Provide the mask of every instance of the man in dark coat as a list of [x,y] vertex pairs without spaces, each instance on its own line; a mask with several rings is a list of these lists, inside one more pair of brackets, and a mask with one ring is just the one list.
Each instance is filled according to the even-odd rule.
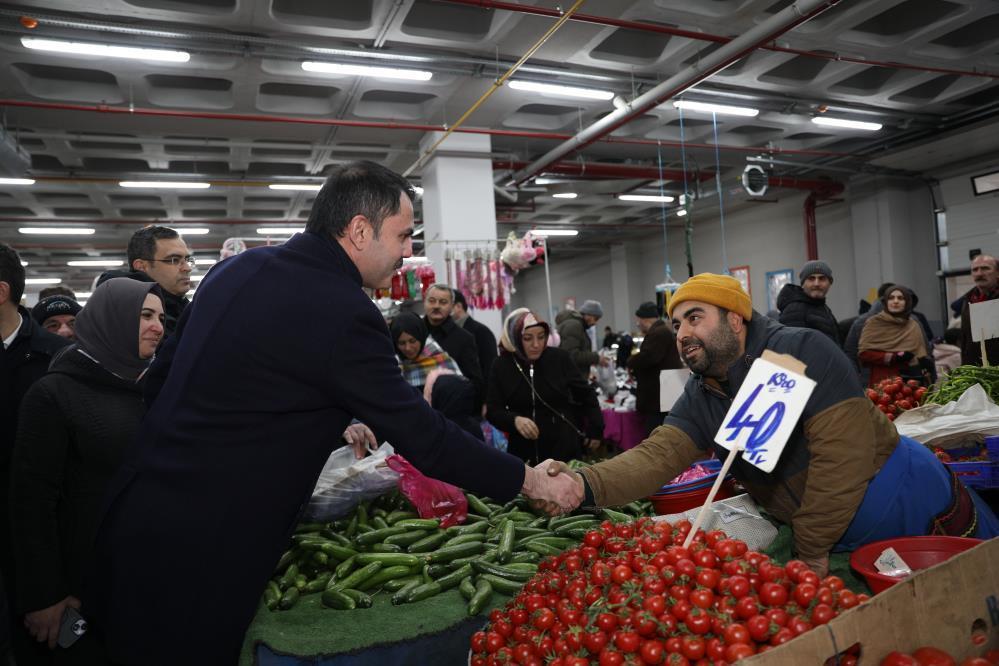
[[463,294],[459,289],[453,290],[454,300],[451,316],[456,324],[473,335],[475,340],[484,381],[488,382],[490,370],[498,355],[497,339],[489,327],[475,320],[468,312],[467,302]]
[[634,375],[637,381],[636,402],[636,410],[647,417],[647,434],[662,424],[666,413],[660,410],[660,371],[670,369],[678,369],[683,367],[671,326],[661,318],[654,302],[649,301],[641,304],[635,313],[637,324],[644,337],[638,353],[631,356],[627,362],[627,367]]
[[457,325],[451,316],[454,300],[454,292],[449,286],[440,283],[429,286],[424,296],[424,321],[432,337],[455,361],[463,374],[471,381],[476,393],[476,414],[484,401],[485,388],[485,379],[481,368],[476,339],[470,332]]
[[135,232],[129,242],[127,249],[129,270],[114,270],[103,273],[98,280],[98,284],[115,277],[127,277],[141,281],[158,283],[162,291],[166,315],[165,330],[166,337],[174,334],[180,316],[191,301],[185,297],[191,288],[190,276],[195,260],[184,240],[176,230],[162,226],[150,225]]
[[579,370],[584,379],[588,379],[590,375],[590,367],[597,364],[607,367],[609,361],[594,351],[589,331],[603,316],[602,305],[596,300],[586,300],[578,310],[567,309],[559,313],[556,317],[557,330],[560,338],[559,348],[567,351]]
[[[0,372],[0,471],[0,573],[3,581],[0,590],[6,587],[6,597],[11,609],[15,607],[13,591],[15,576],[11,546],[9,497],[11,472],[11,456],[18,426],[18,414],[22,399],[31,385],[45,374],[52,359],[69,341],[42,328],[25,308],[19,305],[25,287],[25,272],[17,252],[8,245],[0,243]],[[0,629],[0,636],[11,635],[18,663],[35,664],[38,658],[32,652],[33,645],[19,619],[11,619],[11,626]]]
[[[94,570],[82,600],[82,612],[104,636],[114,664],[231,664],[236,662],[245,631],[326,460],[353,417],[367,426],[427,475],[506,502],[519,492],[565,508],[577,495],[568,476],[549,486],[543,473],[474,439],[434,410],[402,378],[384,319],[361,287],[384,288],[412,250],[414,193],[408,183],[392,171],[371,162],[355,162],[335,169],[316,198],[306,230],[281,245],[253,249],[215,265],[203,281],[199,296],[182,316],[178,333],[165,342],[170,369],[142,424],[131,455],[109,489],[109,505],[95,543]],[[303,311],[312,313],[312,326],[293,326]]]
[[[964,295],[961,314],[962,343],[961,348],[961,363],[967,365],[983,365],[981,343],[973,340],[970,313],[971,304],[992,300],[999,299],[999,260],[992,256],[982,254],[973,258],[971,269],[975,287]],[[999,364],[999,337],[985,341],[985,345],[989,363],[993,365]]]
[[826,302],[826,296],[833,282],[832,272],[827,263],[820,261],[810,261],[804,265],[799,274],[800,285],[786,284],[778,295],[777,305],[780,312],[779,321],[784,325],[802,328],[809,328],[817,330],[824,334],[841,347],[838,324]]

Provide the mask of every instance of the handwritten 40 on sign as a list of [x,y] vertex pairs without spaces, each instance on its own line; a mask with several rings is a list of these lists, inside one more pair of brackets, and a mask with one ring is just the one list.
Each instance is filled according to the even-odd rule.
[[[716,443],[730,450],[741,450],[746,461],[766,472],[771,472],[775,467],[816,384],[804,374],[804,366],[791,358],[792,363],[776,355],[758,358],[752,365],[715,437]],[[798,371],[790,368],[796,364]]]

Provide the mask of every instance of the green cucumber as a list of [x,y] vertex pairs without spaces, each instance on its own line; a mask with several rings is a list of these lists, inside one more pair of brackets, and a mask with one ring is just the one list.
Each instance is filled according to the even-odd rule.
[[523,583],[509,580],[490,574],[480,574],[479,579],[488,581],[494,590],[501,593],[511,595],[517,594],[523,586]]
[[291,587],[285,591],[278,602],[277,607],[280,610],[289,610],[296,604],[300,596],[300,590],[296,587]]
[[355,601],[355,607],[361,609],[370,608],[373,603],[371,597],[360,590],[354,589],[345,589],[340,591],[340,593]]
[[403,548],[400,546],[395,544],[377,543],[369,546],[371,553],[403,553]]
[[458,526],[449,527],[446,531],[449,536],[455,536],[471,534],[481,534],[486,532],[489,527],[488,521],[480,521],[472,523]]
[[388,523],[387,523],[383,517],[375,515],[376,516],[372,516],[369,522],[371,526],[375,527],[377,529],[385,529],[389,527]]
[[282,596],[280,591],[276,585],[272,585],[269,581],[269,585],[265,588],[263,598],[264,603],[267,608],[272,611],[277,607],[278,603]]
[[466,493],[466,498],[470,512],[484,516],[488,516],[491,511],[484,501],[470,493]]
[[485,548],[485,544],[481,542],[469,542],[437,550],[427,555],[427,561],[430,563],[438,563],[449,562],[456,559],[481,553]]
[[359,553],[356,558],[357,565],[366,565],[375,562],[379,562],[385,566],[403,566],[412,567],[420,565],[424,559],[417,555],[404,553]]
[[507,519],[502,525],[501,535],[498,547],[498,560],[501,564],[507,562],[510,558],[512,554],[513,546],[515,539],[515,523]]
[[423,582],[421,574],[412,574],[410,575],[392,579],[385,582],[382,587],[386,592],[397,592],[409,583],[414,581],[418,584]]
[[378,529],[359,535],[355,538],[355,542],[360,545],[369,545],[383,542],[385,538],[395,535],[401,534],[410,531],[405,527],[397,525],[395,526]]
[[408,518],[397,521],[393,526],[404,527],[411,529],[437,529],[440,525],[440,520],[435,518],[431,519],[413,518]]
[[621,512],[615,511],[605,507],[601,509],[601,514],[613,523],[624,523],[633,521],[635,517]]
[[416,588],[422,586],[424,583],[421,576],[409,582],[394,593],[391,599],[392,605],[400,605],[406,603],[406,600],[410,592]]
[[476,592],[476,586],[472,582],[471,576],[462,579],[459,585],[459,593],[469,602]]
[[454,536],[443,543],[441,547],[448,547],[464,543],[475,542],[481,542],[485,540],[485,534],[474,533],[472,534],[467,534]]
[[394,525],[397,521],[409,518],[417,518],[418,516],[417,512],[402,510],[397,510],[390,513],[386,516],[386,522],[390,525]]
[[407,551],[410,553],[419,553],[428,552],[437,549],[447,538],[445,531],[438,531],[408,546]]
[[339,610],[352,610],[356,608],[356,603],[353,598],[343,593],[343,590],[333,589],[327,589],[322,594],[321,600],[323,605],[327,607]]
[[493,592],[492,584],[486,579],[480,578],[476,584],[468,605],[468,616],[475,616],[482,612],[491,599]]
[[439,585],[442,590],[450,589],[459,585],[461,581],[471,576],[473,572],[472,564],[468,564],[438,579],[434,582]]
[[419,585],[409,590],[405,598],[405,603],[411,603],[424,600],[440,593],[443,589],[438,582],[431,582]]
[[376,588],[387,581],[393,579],[407,576],[412,574],[413,568],[405,566],[397,566],[388,566],[383,568],[373,575],[353,588],[361,591],[365,591]]
[[383,543],[397,545],[403,547],[407,547],[427,537],[430,533],[426,530],[412,530],[405,533],[391,536],[386,538]]
[[349,547],[351,543],[350,539],[338,532],[329,529],[325,529],[320,531],[321,536],[343,547]]
[[383,568],[382,562],[375,561],[368,564],[353,572],[348,576],[342,580],[334,582],[327,590],[332,589],[342,590],[343,589],[357,589],[365,581]]
[[527,571],[506,567],[499,565],[478,561],[470,564],[478,573],[496,576],[512,581],[525,582],[534,576],[537,571]]
[[334,571],[334,579],[339,580],[347,577],[354,569],[357,565],[357,555],[348,558],[339,564]]
[[314,579],[308,582],[304,590],[305,593],[315,593],[324,591],[327,587],[329,582],[333,575],[332,571],[320,574]]
[[550,556],[556,556],[560,554],[562,550],[553,546],[548,545],[544,543],[531,541],[522,547],[527,551],[536,553],[541,556],[545,557]]

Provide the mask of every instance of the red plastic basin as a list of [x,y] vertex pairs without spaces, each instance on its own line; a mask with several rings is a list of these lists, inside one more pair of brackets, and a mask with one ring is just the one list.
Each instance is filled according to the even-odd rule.
[[983,540],[971,538],[946,536],[916,536],[914,537],[902,537],[874,542],[862,546],[852,553],[850,559],[850,566],[863,576],[875,594],[888,588],[906,579],[883,575],[877,571],[874,562],[884,550],[890,547],[895,550],[913,571],[929,568],[979,544]]
[[[660,495],[653,495],[648,498],[651,502],[657,515],[666,515],[679,513],[702,506],[710,491],[711,486],[690,491]],[[732,497],[734,493],[734,482],[728,478],[720,487],[715,497],[715,501]]]

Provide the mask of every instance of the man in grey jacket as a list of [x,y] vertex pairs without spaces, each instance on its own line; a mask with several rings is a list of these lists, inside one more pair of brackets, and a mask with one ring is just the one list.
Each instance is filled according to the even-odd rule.
[[593,351],[593,346],[587,330],[596,324],[603,316],[602,306],[597,300],[586,300],[578,311],[569,309],[565,310],[557,315],[556,320],[557,330],[561,341],[559,347],[569,352],[572,360],[580,370],[584,378],[590,377],[590,366],[597,364],[604,366],[608,365],[609,361]]

